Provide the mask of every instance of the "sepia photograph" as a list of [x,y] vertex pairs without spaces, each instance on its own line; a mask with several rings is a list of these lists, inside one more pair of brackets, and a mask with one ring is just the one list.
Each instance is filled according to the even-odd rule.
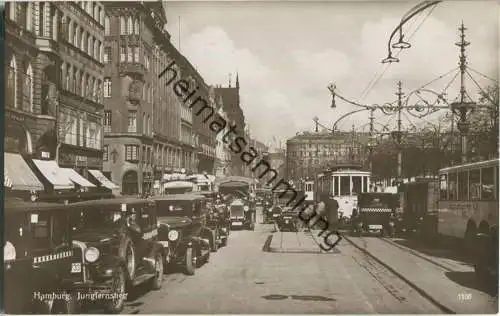
[[499,178],[500,2],[493,0],[185,0],[151,1],[6,1],[0,4],[3,14],[0,34],[3,60],[3,258],[0,310],[7,315],[73,314],[498,314]]

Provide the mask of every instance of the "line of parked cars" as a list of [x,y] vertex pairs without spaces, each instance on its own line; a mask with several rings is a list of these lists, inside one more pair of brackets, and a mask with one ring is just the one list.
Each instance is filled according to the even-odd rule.
[[145,198],[125,197],[81,202],[67,205],[37,202],[31,203],[16,199],[5,201],[4,212],[5,223],[4,236],[4,274],[5,312],[9,314],[39,314],[56,313],[69,314],[78,312],[87,305],[97,305],[107,313],[118,313],[122,311],[128,294],[135,286],[147,283],[153,291],[162,288],[164,273],[172,269],[180,268],[188,275],[194,274],[197,267],[209,259],[210,253],[227,244],[230,230],[229,212],[225,205],[216,203],[215,192],[194,192],[190,193]]

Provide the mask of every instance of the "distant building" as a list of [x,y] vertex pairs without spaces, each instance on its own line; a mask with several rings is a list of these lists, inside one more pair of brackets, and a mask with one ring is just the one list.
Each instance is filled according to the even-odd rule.
[[287,142],[286,157],[286,178],[293,181],[309,179],[313,179],[317,173],[332,165],[351,164],[355,164],[365,166],[368,160],[368,155],[365,149],[369,139],[369,133],[347,132],[336,132],[335,134],[324,132],[316,133],[304,132],[286,141]]
[[[240,87],[238,75],[237,74],[235,87],[232,87],[230,82],[227,87],[217,86],[214,92],[222,97],[224,111],[227,115],[228,119],[228,124],[236,126],[236,134],[241,137],[245,137],[246,126],[245,125],[245,117],[242,108],[241,108],[239,91]],[[239,154],[231,153],[231,163],[229,175],[236,176],[244,176],[246,167]]]

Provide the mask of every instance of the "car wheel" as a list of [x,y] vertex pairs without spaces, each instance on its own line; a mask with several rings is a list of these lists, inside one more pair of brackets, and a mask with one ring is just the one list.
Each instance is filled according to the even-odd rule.
[[196,258],[194,249],[191,247],[190,247],[186,249],[185,260],[185,273],[188,275],[194,275],[197,264],[197,258]]
[[226,238],[222,239],[222,243],[221,246],[226,247],[228,242],[229,236],[226,236]]
[[120,313],[123,309],[125,304],[125,300],[126,280],[125,271],[123,267],[118,267],[115,271],[113,276],[112,283],[112,289],[111,293],[117,294],[117,297],[107,301],[105,308],[109,314],[115,314]]
[[212,240],[211,251],[213,252],[217,252],[219,247],[218,241],[219,237],[219,234],[218,229],[217,227],[212,234]]
[[163,281],[164,267],[164,258],[161,252],[157,252],[155,256],[155,272],[154,270],[155,275],[152,281],[152,286],[153,290],[157,290],[161,289]]
[[120,248],[120,257],[124,258],[126,266],[126,270],[128,278],[131,280],[135,278],[135,274],[136,264],[135,251],[133,242],[129,239],[127,238],[123,244],[124,246]]

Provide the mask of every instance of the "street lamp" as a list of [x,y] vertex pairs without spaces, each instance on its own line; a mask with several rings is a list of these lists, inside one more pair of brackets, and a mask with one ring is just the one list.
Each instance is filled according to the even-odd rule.
[[[388,50],[388,57],[382,60],[382,63],[388,63],[399,62],[398,58],[392,56],[392,48],[397,49],[406,49],[411,47],[410,43],[404,41],[403,26],[416,15],[430,7],[435,6],[444,0],[425,0],[415,6],[406,13],[402,18],[400,22],[393,31],[390,36],[387,44]],[[399,41],[391,45],[392,41],[394,37],[399,32]]]

